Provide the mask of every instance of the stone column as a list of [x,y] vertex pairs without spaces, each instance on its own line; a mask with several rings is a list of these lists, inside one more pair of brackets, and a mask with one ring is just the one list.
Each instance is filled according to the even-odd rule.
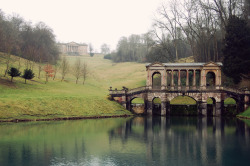
[[196,70],[194,68],[193,73],[193,88],[195,91],[196,87]]
[[178,70],[178,90],[181,90],[181,83],[180,74],[180,70]]
[[130,110],[130,104],[131,103],[127,102],[127,98],[125,94],[123,97],[122,95],[122,103],[123,107],[129,110]]
[[161,90],[165,90],[167,85],[166,82],[166,72],[164,69],[162,73],[161,71],[161,78],[162,76],[161,81]]
[[224,103],[224,101],[223,101],[221,102],[216,102],[215,107],[215,114],[212,115],[215,116],[221,116],[222,112],[222,108],[223,106],[222,102]]
[[200,79],[201,77],[200,84],[201,89],[206,89],[206,71],[205,70],[201,70],[201,74]]
[[166,101],[166,115],[170,115],[170,101]]
[[165,117],[166,113],[166,101],[162,101],[161,104],[161,115],[164,115]]
[[198,108],[199,115],[200,114],[203,116],[207,116],[207,102],[199,101],[197,102]]
[[152,88],[152,79],[151,70],[147,69],[147,85],[151,91]]
[[171,70],[171,90],[174,90],[174,72],[175,71]]
[[167,70],[165,70],[166,74],[166,89],[168,89],[168,84],[167,80],[168,76]]
[[189,70],[186,70],[186,90],[189,90]]
[[151,115],[150,116],[152,115],[153,107],[152,109],[153,105],[152,101],[147,101],[146,106],[147,104],[147,115]]

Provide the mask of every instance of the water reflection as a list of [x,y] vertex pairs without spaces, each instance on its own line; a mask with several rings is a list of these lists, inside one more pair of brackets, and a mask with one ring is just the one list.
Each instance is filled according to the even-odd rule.
[[122,126],[110,132],[111,140],[116,140],[119,138],[123,143],[125,147],[132,142],[143,143],[145,147],[146,158],[149,165],[168,165],[235,165],[248,164],[248,155],[250,151],[250,141],[249,136],[250,130],[244,123],[236,119],[224,119],[212,117],[210,118],[184,117],[173,117],[169,118],[161,117],[146,118],[138,117],[126,122],[127,123]]
[[13,123],[5,123],[0,124],[0,165],[23,165],[27,166],[32,165],[51,165],[55,166],[60,165],[228,165],[246,165],[249,161],[248,157],[250,153],[250,141],[249,137],[250,131],[243,121],[235,119],[224,119],[212,117],[210,118],[186,117],[147,117],[137,117],[133,118],[120,118],[110,119],[88,120],[49,122]]

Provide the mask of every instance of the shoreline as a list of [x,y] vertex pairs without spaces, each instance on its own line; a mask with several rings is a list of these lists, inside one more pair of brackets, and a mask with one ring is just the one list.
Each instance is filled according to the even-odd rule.
[[131,117],[135,115],[131,115],[125,114],[123,115],[118,115],[102,116],[98,116],[82,117],[84,116],[80,117],[61,117],[55,118],[39,119],[18,119],[4,120],[0,120],[0,123],[9,122],[17,123],[20,122],[27,122],[44,121],[54,121],[69,120],[73,120],[90,119],[98,119],[113,118],[117,118],[121,117],[122,118]]

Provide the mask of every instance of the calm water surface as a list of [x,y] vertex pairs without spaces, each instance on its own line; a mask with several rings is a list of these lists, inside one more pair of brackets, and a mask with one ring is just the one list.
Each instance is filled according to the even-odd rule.
[[250,130],[245,123],[234,118],[227,119],[215,118],[181,117],[150,117],[138,117],[134,118],[121,118],[90,120],[46,122],[8,123],[0,123],[0,166],[37,166],[41,165],[60,166],[90,165],[97,166],[101,165],[114,166],[119,165],[123,166],[144,165],[198,166],[202,165],[207,166],[221,166],[241,166],[250,164]]

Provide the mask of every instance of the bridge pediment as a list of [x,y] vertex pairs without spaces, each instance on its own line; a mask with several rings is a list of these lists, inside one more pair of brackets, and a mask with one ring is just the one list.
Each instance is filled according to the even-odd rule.
[[146,65],[148,67],[164,67],[164,64],[163,64],[159,62],[156,62]]
[[204,64],[203,66],[206,67],[217,67],[222,66],[222,63],[218,63],[210,61],[210,62]]

